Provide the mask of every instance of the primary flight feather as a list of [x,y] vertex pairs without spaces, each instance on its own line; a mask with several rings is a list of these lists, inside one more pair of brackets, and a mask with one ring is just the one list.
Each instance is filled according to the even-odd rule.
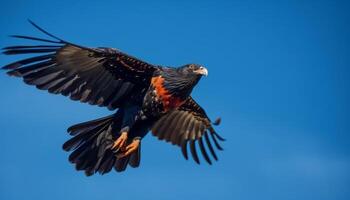
[[23,78],[25,83],[54,94],[60,94],[93,105],[104,106],[111,110],[117,110],[113,115],[71,126],[68,130],[72,138],[63,144],[63,150],[72,151],[69,157],[69,161],[75,164],[77,170],[84,170],[87,176],[98,172],[102,174],[107,173],[113,169],[117,171],[124,171],[128,164],[132,167],[138,167],[140,163],[142,138],[150,131],[158,138],[179,146],[185,158],[188,159],[188,146],[195,162],[200,163],[196,147],[198,146],[203,157],[208,163],[212,164],[211,157],[218,160],[214,148],[223,150],[218,141],[225,140],[217,134],[213,127],[221,122],[219,118],[213,124],[204,111],[191,96],[191,92],[202,76],[208,76],[208,70],[199,64],[188,64],[177,68],[152,65],[113,48],[88,48],[65,41],[49,33],[30,21],[32,25],[52,39],[44,39],[33,37],[16,35],[12,37],[42,42],[45,44],[32,46],[11,46],[3,48],[3,53],[7,55],[28,54],[41,54],[34,57],[27,58],[7,65],[3,67],[9,75]]

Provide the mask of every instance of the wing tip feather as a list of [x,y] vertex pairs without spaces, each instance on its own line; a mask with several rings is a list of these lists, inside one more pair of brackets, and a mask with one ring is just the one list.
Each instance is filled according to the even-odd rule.
[[213,125],[217,126],[220,125],[221,121],[221,117],[218,117],[213,123]]

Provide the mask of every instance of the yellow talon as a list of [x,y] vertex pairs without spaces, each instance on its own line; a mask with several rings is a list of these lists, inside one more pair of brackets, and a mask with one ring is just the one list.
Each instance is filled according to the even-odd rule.
[[128,136],[127,132],[122,132],[120,136],[118,138],[114,143],[112,147],[112,149],[116,149],[117,151],[125,146],[126,142],[128,138]]
[[140,140],[138,139],[134,139],[127,147],[126,145],[125,152],[121,152],[123,153],[117,155],[118,158],[122,158],[127,156],[129,155],[138,149],[140,145]]

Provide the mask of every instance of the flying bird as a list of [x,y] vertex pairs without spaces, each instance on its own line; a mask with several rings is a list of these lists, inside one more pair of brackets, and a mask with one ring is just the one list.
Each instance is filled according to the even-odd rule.
[[118,172],[124,171],[129,164],[133,168],[140,166],[141,152],[141,140],[149,131],[160,140],[179,146],[185,159],[188,159],[188,148],[194,161],[199,164],[200,160],[197,152],[198,146],[203,158],[212,165],[212,158],[218,159],[214,148],[223,150],[218,141],[225,141],[214,129],[213,125],[220,124],[220,117],[212,123],[205,111],[191,96],[191,92],[202,76],[208,76],[208,70],[203,66],[196,64],[188,64],[175,68],[155,65],[145,62],[114,48],[90,48],[71,43],[61,39],[49,33],[31,21],[29,21],[34,27],[46,35],[49,39],[18,35],[13,35],[12,37],[34,41],[40,44],[32,45],[11,46],[3,48],[3,53],[7,55],[30,54],[37,54],[37,55],[14,62],[2,67],[10,76],[21,77],[26,84],[33,85],[52,94],[61,94],[74,100],[115,110],[115,113],[105,117],[77,124],[69,127],[67,131],[72,137],[63,144],[63,150],[72,152],[69,156],[69,161],[74,164],[77,170],[83,170],[87,176],[97,173],[104,174],[110,172],[113,168]]

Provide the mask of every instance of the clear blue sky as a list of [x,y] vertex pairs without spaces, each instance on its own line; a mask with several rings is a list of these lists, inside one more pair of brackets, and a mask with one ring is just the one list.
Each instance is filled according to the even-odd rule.
[[[0,199],[6,200],[19,199],[85,200],[96,199],[228,199],[251,200],[262,199],[271,200],[350,199],[350,162],[349,83],[350,5],[344,1],[208,1],[93,1],[26,1],[12,0],[1,2],[0,35],[0,47],[21,43],[17,40],[6,37],[12,34],[23,34],[42,36],[26,20],[31,19],[51,32],[69,41],[88,46],[102,46],[115,47],[151,63],[176,66],[192,62],[201,64],[209,68],[209,76],[201,80],[193,95],[213,119],[219,115],[224,119],[217,131],[228,140],[223,144],[226,150],[218,154],[220,161],[211,166],[205,164],[198,166],[192,161],[185,161],[177,148],[148,135],[143,142],[143,156],[140,169],[128,169],[123,174],[112,173],[102,176],[85,177],[83,173],[75,171],[73,166],[67,161],[68,154],[61,150],[62,143],[68,139],[66,128],[73,124],[110,114],[105,108],[94,107],[40,91],[2,73],[0,77],[1,105],[0,120],[1,133],[0,146]],[[19,58],[0,55],[0,66]]]

